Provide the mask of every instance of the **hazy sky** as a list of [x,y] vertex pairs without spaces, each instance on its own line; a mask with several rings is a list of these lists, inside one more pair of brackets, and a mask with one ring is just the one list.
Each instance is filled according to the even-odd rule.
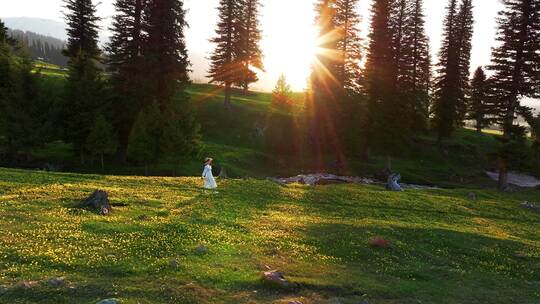
[[[264,6],[261,11],[261,21],[263,32],[262,48],[265,55],[266,73],[261,74],[259,83],[254,84],[253,88],[267,90],[272,89],[279,75],[284,73],[295,90],[304,89],[309,69],[315,50],[315,35],[313,6],[314,0],[260,0]],[[205,81],[204,77],[208,64],[206,58],[212,50],[212,46],[207,40],[213,36],[217,17],[216,10],[219,0],[185,0],[185,5],[188,10],[188,20],[190,27],[188,31],[187,40],[194,71],[193,80],[198,81]],[[472,66],[484,65],[489,63],[490,57],[490,50],[494,43],[494,39],[497,13],[502,7],[499,0],[475,0],[475,32],[473,46]],[[62,21],[62,0],[0,0],[0,16],[5,17],[38,17]],[[427,17],[427,30],[431,40],[434,56],[439,48],[444,11],[447,0],[425,0],[425,10]],[[95,3],[101,2],[98,7],[100,16],[104,18],[103,27],[106,28],[113,13],[113,0],[94,0]],[[369,8],[371,1],[367,0],[362,0],[359,9],[364,21],[362,34],[366,35],[366,27],[370,17]]]

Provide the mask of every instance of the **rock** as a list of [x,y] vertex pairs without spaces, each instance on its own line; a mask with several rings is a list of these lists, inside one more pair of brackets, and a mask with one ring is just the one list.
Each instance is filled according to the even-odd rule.
[[112,212],[112,207],[109,201],[107,192],[103,190],[96,190],[92,195],[85,200],[82,204],[83,207],[89,207],[93,209],[100,214],[105,215],[106,215]]
[[369,241],[369,245],[372,247],[377,248],[387,248],[390,246],[390,242],[387,240],[381,237],[375,237]]
[[105,299],[98,302],[97,304],[117,304],[120,302],[116,299],[112,298],[110,299]]
[[475,193],[473,192],[468,193],[468,196],[467,196],[469,200],[474,201],[478,200],[477,199],[477,197]]
[[52,287],[59,287],[64,285],[65,283],[65,279],[63,277],[60,277],[56,278],[52,278],[46,281],[46,284]]
[[174,268],[178,268],[180,264],[177,259],[173,259],[169,261],[169,266],[173,267]]
[[520,204],[520,206],[525,209],[531,210],[536,212],[540,212],[540,206],[535,203],[526,201]]
[[149,218],[149,216],[147,215],[141,215],[137,217],[137,220],[144,221],[148,220]]
[[37,281],[22,281],[20,284],[21,287],[25,289],[30,289],[38,285],[40,283]]
[[208,253],[208,249],[207,247],[203,245],[199,245],[195,250],[196,253],[200,255],[202,255]]
[[263,280],[266,282],[279,287],[283,287],[286,288],[291,286],[291,285],[287,279],[285,279],[284,275],[276,270],[271,270],[273,271],[267,271],[263,272]]
[[398,173],[393,173],[388,176],[387,183],[387,190],[399,192],[399,191],[403,191],[402,187],[399,184],[400,178],[401,180],[401,175]]

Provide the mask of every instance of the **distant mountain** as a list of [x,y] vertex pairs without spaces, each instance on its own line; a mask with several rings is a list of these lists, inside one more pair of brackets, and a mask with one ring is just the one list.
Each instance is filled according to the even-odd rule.
[[63,54],[63,50],[65,46],[65,41],[47,35],[43,35],[32,32],[15,29],[8,29],[8,34],[26,46],[30,55],[34,59],[61,66],[67,66],[68,60]]
[[16,30],[28,31],[47,36],[53,37],[62,40],[67,40],[66,28],[64,23],[48,19],[35,18],[23,17],[17,17],[15,18],[1,18],[5,23],[8,28]]
[[[3,20],[6,26],[11,29],[16,30],[28,31],[43,35],[53,37],[65,41],[67,40],[66,26],[65,23],[53,20],[48,19],[25,17],[5,17],[7,18],[0,17],[1,20]],[[99,40],[101,45],[104,45],[109,39],[107,31],[101,31]]]

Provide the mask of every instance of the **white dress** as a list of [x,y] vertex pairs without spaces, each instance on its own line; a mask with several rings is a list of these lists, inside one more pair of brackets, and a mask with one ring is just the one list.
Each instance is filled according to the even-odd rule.
[[202,176],[204,180],[204,188],[209,189],[216,189],[217,187],[217,185],[212,173],[212,169],[211,165],[206,165],[204,168],[204,170]]

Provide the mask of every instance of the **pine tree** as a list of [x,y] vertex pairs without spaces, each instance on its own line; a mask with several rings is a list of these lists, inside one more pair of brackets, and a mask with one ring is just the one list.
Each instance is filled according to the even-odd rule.
[[93,126],[94,119],[103,107],[103,87],[99,69],[96,64],[100,57],[100,51],[98,45],[98,23],[99,19],[96,15],[96,8],[91,0],[65,0],[67,12],[65,16],[68,29],[68,40],[64,54],[69,57],[68,74],[65,92],[65,128],[68,141],[73,144],[84,162],[84,150],[85,142]]
[[7,42],[8,36],[8,32],[7,34],[8,29],[5,25],[3,21],[0,18],[0,44],[3,44]]
[[470,65],[472,48],[472,40],[474,28],[474,21],[472,0],[462,0],[457,20],[458,20],[459,31],[458,38],[459,52],[458,56],[459,62],[459,82],[460,92],[457,111],[458,115],[457,125],[462,125],[466,115],[466,106],[467,104],[466,99],[469,89],[470,69],[471,69]]
[[413,131],[422,131],[426,129],[429,113],[431,73],[431,64],[429,42],[425,29],[425,16],[423,12],[423,0],[412,0],[408,6],[406,24],[403,40],[403,51],[401,52],[400,65],[399,86],[402,98],[408,102],[409,106],[408,116],[412,123],[411,127]]
[[98,59],[101,53],[98,46],[98,33],[99,27],[97,24],[100,19],[96,14],[97,12],[96,7],[92,2],[92,0],[64,0],[67,12],[65,16],[67,27],[68,40],[65,51],[65,55],[70,58],[75,58],[81,54],[90,59]]
[[50,106],[47,99],[42,95],[38,82],[39,75],[32,72],[33,63],[27,54],[21,53],[10,55],[17,57],[10,63],[8,81],[3,99],[0,107],[4,112],[4,135],[6,140],[8,152],[13,155],[20,154],[29,157],[33,149],[41,146],[48,140],[51,129],[51,121],[49,116]]
[[174,168],[180,167],[182,163],[191,157],[196,156],[200,150],[201,145],[199,132],[200,127],[196,120],[188,96],[175,99],[173,105],[164,115],[164,125],[162,130],[160,151],[164,159],[172,164]]
[[286,78],[284,74],[282,74],[277,81],[276,86],[272,92],[272,103],[277,107],[290,107],[293,101],[292,97],[292,93],[291,86],[287,82]]
[[[396,49],[392,47],[395,43],[395,29],[393,25],[392,16],[394,1],[374,0],[372,7],[371,31],[369,35],[369,46],[366,67],[369,117],[366,128],[368,130],[366,147],[373,147],[377,148],[389,156],[394,153],[406,134],[402,124],[403,105],[397,98],[396,75]],[[390,163],[386,166],[390,169]]]
[[216,37],[211,39],[210,42],[215,44],[215,48],[210,58],[211,64],[208,73],[212,83],[217,83],[224,86],[225,94],[224,104],[226,108],[231,108],[231,100],[232,86],[243,81],[242,71],[243,67],[240,57],[242,54],[242,41],[241,37],[242,27],[242,15],[243,1],[235,0],[221,0],[218,9],[219,19],[216,31]]
[[144,53],[144,70],[146,74],[144,89],[150,96],[149,102],[155,101],[159,103],[162,111],[164,111],[171,106],[178,93],[182,93],[190,82],[189,77],[189,67],[190,63],[188,57],[185,38],[185,28],[187,27],[186,16],[186,12],[183,7],[185,2],[177,0],[150,0],[146,10],[147,26],[146,30],[148,36],[143,53]]
[[489,126],[490,122],[489,113],[490,115],[490,105],[488,101],[488,91],[487,78],[485,73],[482,67],[478,67],[471,81],[470,90],[470,95],[468,103],[468,115],[467,119],[475,120],[475,126],[478,133],[481,133],[483,128]]
[[359,0],[336,0],[336,6],[335,25],[338,29],[340,38],[337,42],[336,48],[339,55],[338,67],[336,77],[342,85],[344,90],[355,92],[360,92],[361,73],[360,64],[362,60],[362,40],[360,36],[360,28],[361,19],[358,13],[358,8]]
[[319,159],[317,162],[318,169],[324,169],[323,155],[327,154],[332,154],[341,163],[344,157],[339,134],[338,118],[342,111],[340,101],[345,94],[345,92],[338,76],[342,71],[340,64],[342,54],[338,50],[338,44],[341,39],[340,31],[337,25],[336,18],[337,13],[336,0],[320,0],[315,4],[316,19],[316,23],[319,29],[319,47],[321,50],[318,54],[312,69],[312,73],[310,79],[310,88],[309,97],[307,103],[309,139],[312,150]]
[[458,0],[449,0],[447,11],[447,15],[444,22],[444,28],[443,41],[439,55],[438,74],[435,84],[435,101],[433,106],[434,122],[434,126],[440,139],[451,136],[456,126],[462,124],[465,111],[465,100],[469,71],[473,19],[472,10],[472,0],[462,0],[461,4],[458,8]]
[[287,82],[285,76],[281,75],[278,80],[275,88],[272,93],[272,101],[267,121],[265,136],[266,144],[270,151],[277,155],[292,155],[299,150],[297,137],[298,133],[297,127],[294,121],[293,114],[294,102],[290,86]]
[[259,21],[259,9],[260,5],[259,0],[245,0],[243,4],[243,19],[241,22],[241,31],[240,35],[241,45],[241,53],[239,58],[242,63],[242,78],[239,84],[243,89],[244,95],[248,94],[249,84],[259,81],[258,80],[256,72],[251,69],[252,67],[264,72],[263,57],[260,46],[260,42],[262,37]]
[[99,115],[96,120],[94,126],[86,140],[86,148],[91,154],[100,158],[100,163],[103,171],[105,167],[104,160],[104,155],[111,155],[117,152],[118,145],[116,137],[114,133],[112,125],[107,121],[103,115]]
[[108,60],[109,69],[112,73],[111,80],[112,87],[114,88],[115,101],[113,105],[113,111],[115,115],[114,123],[118,131],[122,158],[126,157],[128,140],[130,131],[139,112],[144,105],[144,100],[148,98],[143,89],[147,78],[144,63],[144,46],[147,39],[146,31],[144,30],[147,26],[144,13],[147,8],[148,0],[116,0],[115,6],[116,10],[111,29],[112,35],[110,42],[107,46]]
[[505,9],[499,13],[497,40],[499,46],[492,50],[492,64],[488,69],[494,73],[492,79],[497,101],[498,121],[502,126],[506,137],[512,137],[511,133],[514,129],[514,122],[520,108],[520,97],[540,97],[540,67],[540,45],[539,41],[540,33],[540,0],[504,0]]
[[162,116],[160,112],[159,106],[157,103],[153,103],[140,112],[130,134],[128,150],[128,156],[132,159],[145,165],[145,175],[148,175],[148,166],[155,163],[160,158],[160,144],[162,125]]

